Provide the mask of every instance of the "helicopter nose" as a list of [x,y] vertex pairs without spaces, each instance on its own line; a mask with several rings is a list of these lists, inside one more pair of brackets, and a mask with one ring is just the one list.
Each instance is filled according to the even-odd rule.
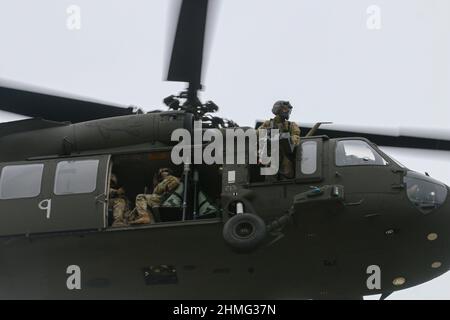
[[442,206],[442,210],[443,214],[445,214],[448,218],[448,223],[450,227],[450,187],[447,185],[445,185],[446,191],[446,197],[444,202]]
[[442,195],[441,200],[442,200],[439,206],[436,205],[436,209],[434,209],[428,212],[425,212],[425,221],[428,220],[428,223],[424,222],[424,227],[427,228],[427,240],[431,243],[439,243],[442,248],[440,248],[445,254],[448,258],[450,264],[450,253],[447,248],[450,246],[450,187],[444,184],[445,188],[445,194]]
[[443,209],[444,213],[448,216],[449,222],[449,226],[450,224],[450,187],[446,185],[447,191],[447,197],[444,204]]
[[407,196],[417,209],[425,215],[427,215],[436,211],[440,211],[446,208],[445,211],[447,211],[450,204],[448,195],[450,194],[449,187],[441,182],[430,177],[410,170],[404,178],[404,183],[406,184]]

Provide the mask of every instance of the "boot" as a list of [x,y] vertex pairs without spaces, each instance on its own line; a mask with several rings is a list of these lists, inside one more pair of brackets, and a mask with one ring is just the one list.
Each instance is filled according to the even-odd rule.
[[129,224],[135,225],[138,224],[150,224],[154,223],[153,215],[149,214],[147,211],[143,212],[138,212],[140,211],[135,210],[136,214],[136,219],[129,221]]
[[143,214],[135,220],[134,220],[129,223],[133,225],[140,224],[149,224],[150,222],[150,218],[148,214]]
[[113,224],[112,222],[112,227],[125,227],[128,225],[125,223],[126,222],[120,219],[116,219],[118,220],[114,220]]

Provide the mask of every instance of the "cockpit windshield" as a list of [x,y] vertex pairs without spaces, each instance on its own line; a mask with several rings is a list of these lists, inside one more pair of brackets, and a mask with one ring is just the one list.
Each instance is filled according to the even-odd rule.
[[388,164],[386,160],[375,150],[366,142],[362,140],[342,140],[337,142],[336,149],[336,166],[354,166],[365,165],[380,166],[384,166]]
[[426,214],[431,212],[440,207],[445,201],[447,197],[447,187],[440,182],[428,176],[412,171],[408,171],[407,175],[403,178],[406,185],[408,198],[415,205],[419,211]]

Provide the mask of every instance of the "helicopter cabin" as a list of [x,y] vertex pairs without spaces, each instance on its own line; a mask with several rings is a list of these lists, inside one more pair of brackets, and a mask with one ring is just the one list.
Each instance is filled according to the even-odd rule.
[[186,171],[184,167],[173,165],[170,160],[170,153],[174,144],[171,140],[171,132],[178,128],[192,130],[193,116],[183,112],[169,111],[95,120],[82,123],[60,123],[37,119],[28,119],[0,125],[3,134],[0,138],[0,149],[9,151],[0,154],[0,236],[16,236],[93,231],[115,231],[122,228],[111,228],[112,213],[109,198],[110,177],[112,173],[116,174],[119,184],[125,189],[129,210],[135,207],[135,199],[138,194],[153,193],[153,179],[159,168],[166,167],[171,168],[180,179],[183,185],[187,183],[186,193],[177,191],[186,196],[185,201],[155,209],[158,225],[180,223],[184,221],[219,221],[219,205],[221,189],[221,178],[219,166],[199,166]]
[[[219,215],[221,180],[219,166],[200,166],[187,173],[182,166],[173,166],[170,162],[170,150],[112,155],[97,155],[0,164],[0,210],[2,214],[0,226],[0,235],[27,235],[58,232],[68,232],[109,229],[113,221],[112,211],[108,195],[111,173],[116,175],[120,186],[124,189],[129,212],[134,208],[137,194],[152,194],[154,178],[160,168],[170,167],[176,176],[180,178],[180,187],[175,190],[179,199],[168,203],[163,199],[160,208],[150,208],[158,224],[211,219],[217,219]],[[189,187],[185,196],[183,188],[186,183]],[[188,197],[183,209],[183,196]],[[190,180],[183,178],[189,173]]]
[[[348,171],[346,192],[353,188],[350,177],[355,174],[364,175],[364,170],[347,170],[353,165],[377,167],[375,174],[384,175],[391,181],[387,186],[400,183],[398,174],[393,174],[385,156],[364,138],[351,138],[358,142],[347,146],[344,139],[330,139],[326,136],[305,137],[291,155],[295,173],[292,179],[279,179],[275,176],[264,176],[260,174],[260,164],[239,164],[176,166],[170,161],[173,144],[161,143],[174,129],[192,123],[192,118],[186,119],[186,114],[168,112],[120,118],[116,128],[109,120],[97,121],[93,124],[60,125],[42,129],[30,136],[15,132],[10,139],[3,139],[0,144],[4,145],[22,144],[24,139],[41,145],[44,140],[48,155],[42,157],[42,148],[29,148],[26,152],[36,152],[27,156],[25,161],[0,161],[0,236],[18,236],[39,234],[94,231],[119,231],[125,229],[189,223],[224,222],[240,212],[255,213],[267,222],[289,212],[295,196],[309,191],[312,186],[343,184],[334,174],[338,166],[340,172]],[[151,208],[157,224],[112,228],[112,212],[109,197],[110,177],[113,172],[117,176],[119,185],[124,188],[129,211],[133,210],[137,194],[151,194],[154,186],[153,180],[159,168],[170,167],[176,176],[180,178],[182,190],[175,190],[178,196],[175,202],[165,203],[166,198],[158,208]],[[356,154],[334,159],[342,154],[341,146]],[[148,130],[149,121],[161,130]],[[157,142],[142,143],[138,139]],[[103,149],[95,148],[99,145],[109,147]],[[372,188],[386,188],[372,184]],[[361,149],[368,154],[360,156]],[[134,145],[127,140],[133,138]]]

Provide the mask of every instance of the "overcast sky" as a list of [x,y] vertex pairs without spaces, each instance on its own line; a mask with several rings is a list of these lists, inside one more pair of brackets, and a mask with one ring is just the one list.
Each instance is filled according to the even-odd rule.
[[[209,35],[209,52],[203,79],[205,86],[204,98],[214,100],[221,108],[220,114],[233,119],[241,125],[253,125],[255,120],[269,118],[273,101],[281,99],[290,100],[294,107],[292,118],[301,122],[331,121],[335,123],[377,126],[406,126],[447,129],[450,112],[450,1],[442,0],[222,0],[218,5],[213,31]],[[174,17],[169,13],[174,5],[168,0],[0,0],[0,77],[93,98],[129,105],[137,105],[149,110],[162,107],[162,99],[183,89],[185,84],[162,82],[168,48],[169,21]],[[427,172],[450,185],[449,152],[398,150],[389,148],[388,152],[413,169]],[[426,284],[394,294],[391,298],[450,298],[450,275],[447,274]],[[69,30],[67,8],[76,4],[81,10],[81,30]],[[0,114],[0,119],[4,121],[15,119],[9,115]]]

